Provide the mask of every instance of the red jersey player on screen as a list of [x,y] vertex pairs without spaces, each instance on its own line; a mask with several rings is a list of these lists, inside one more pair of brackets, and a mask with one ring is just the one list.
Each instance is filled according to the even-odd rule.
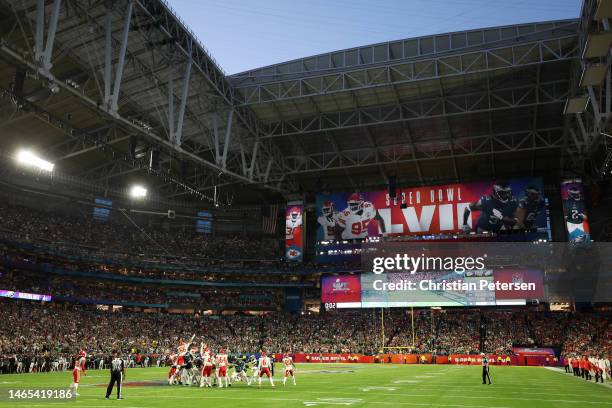
[[368,226],[372,220],[377,220],[381,233],[385,234],[385,226],[382,218],[374,207],[372,203],[368,201],[364,201],[363,197],[357,193],[353,193],[347,201],[347,208],[338,215],[338,224],[342,231],[342,239],[362,239],[368,237]]
[[286,217],[286,240],[296,239],[296,233],[301,233],[302,220],[302,216],[301,209],[295,206],[290,209],[289,213]]
[[259,372],[259,379],[258,386],[261,387],[261,381],[264,374],[270,381],[272,387],[275,387],[273,379],[271,375],[271,359],[267,356],[267,352],[264,351],[258,360]]
[[287,355],[285,355],[282,361],[284,365],[284,370],[283,387],[286,383],[287,378],[289,375],[291,376],[293,381],[293,385],[296,385],[295,373],[295,369],[293,364],[293,360],[291,356]]
[[321,238],[325,241],[329,241],[337,239],[338,223],[338,212],[334,210],[334,205],[332,201],[326,200],[321,209],[322,213],[317,219],[317,223],[320,225],[323,232],[323,237]]

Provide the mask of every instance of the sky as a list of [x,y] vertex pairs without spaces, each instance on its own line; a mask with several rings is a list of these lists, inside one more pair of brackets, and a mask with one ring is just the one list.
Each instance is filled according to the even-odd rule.
[[230,74],[294,59],[347,48],[381,42],[456,31],[529,22],[574,18],[579,16],[582,0],[305,0],[167,0],[171,6],[200,40],[225,72]]

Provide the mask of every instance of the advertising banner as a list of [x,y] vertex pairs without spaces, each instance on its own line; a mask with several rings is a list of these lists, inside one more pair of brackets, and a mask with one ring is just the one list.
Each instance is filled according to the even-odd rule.
[[318,195],[316,203],[317,229],[317,259],[321,262],[331,261],[335,254],[344,261],[354,258],[352,253],[345,253],[337,248],[333,248],[334,254],[328,254],[327,247],[338,242],[354,242],[382,236],[435,235],[465,233],[487,233],[508,235],[512,232],[530,233],[524,240],[550,239],[550,225],[547,208],[549,204],[543,194],[542,178],[528,177],[504,181],[441,185],[403,189],[392,199],[386,190],[369,192],[352,192]]
[[303,259],[304,215],[304,207],[302,202],[297,202],[288,202],[286,213],[285,257],[288,262],[301,262]]
[[579,178],[574,180],[567,180],[561,183],[561,194],[563,202],[563,207],[566,229],[569,242],[585,242],[590,240],[590,231],[584,199],[584,190],[582,181]]
[[15,291],[5,290],[0,290],[0,297],[10,298],[15,299],[29,300],[46,302],[51,301],[51,295],[35,294]]
[[[448,356],[444,355],[434,356],[430,354],[380,354],[375,356],[359,354],[333,354],[329,353],[315,354],[296,353],[291,355],[295,363],[348,363],[362,363],[370,364],[374,363],[383,364],[417,364],[421,363],[430,364],[482,365],[482,356],[479,354],[452,354]],[[554,354],[545,354],[534,356],[522,356],[503,354],[488,354],[487,356],[491,365],[534,366],[548,366],[561,365],[560,361],[554,359]],[[352,369],[347,366],[347,370]]]

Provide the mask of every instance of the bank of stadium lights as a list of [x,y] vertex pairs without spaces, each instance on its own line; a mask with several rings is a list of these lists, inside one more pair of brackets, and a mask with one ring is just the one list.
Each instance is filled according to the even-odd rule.
[[135,199],[142,199],[146,197],[147,195],[147,189],[141,185],[133,185],[130,189],[130,196]]
[[43,159],[31,151],[29,150],[21,150],[17,152],[16,159],[17,163],[23,166],[32,167],[38,169],[42,171],[52,172],[54,168],[54,164],[48,161]]

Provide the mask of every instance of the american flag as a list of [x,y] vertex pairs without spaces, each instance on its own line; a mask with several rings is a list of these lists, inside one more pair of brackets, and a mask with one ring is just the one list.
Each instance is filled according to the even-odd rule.
[[274,205],[270,205],[268,215],[262,215],[262,230],[264,234],[275,234],[276,232],[277,221],[278,217],[279,205],[275,204]]

